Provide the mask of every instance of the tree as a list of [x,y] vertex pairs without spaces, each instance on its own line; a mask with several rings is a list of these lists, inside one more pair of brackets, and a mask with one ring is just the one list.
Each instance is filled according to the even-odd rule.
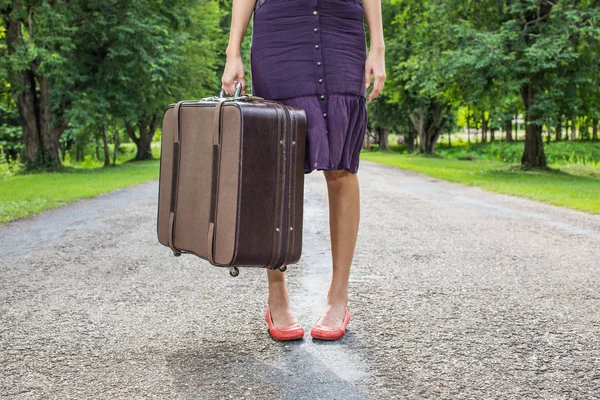
[[387,36],[395,39],[386,45],[390,68],[389,81],[386,85],[391,102],[401,109],[406,110],[419,138],[419,153],[433,154],[438,139],[443,131],[449,115],[453,110],[447,77],[447,60],[444,54],[449,44],[446,33],[448,28],[445,5],[439,2],[432,1],[398,0],[386,4],[386,12],[389,23],[384,24]]
[[73,96],[57,88],[70,84],[70,65],[66,56],[72,49],[71,36],[74,30],[68,23],[70,13],[64,2],[60,1],[46,2],[47,1],[3,0],[0,3],[0,16],[6,29],[5,38],[8,54],[0,60],[0,69],[7,70],[7,78],[16,100],[22,129],[25,148],[25,162],[28,167],[44,166],[51,168],[60,165],[59,152],[59,139],[68,124],[68,120],[64,112]]
[[[449,3],[452,11],[447,12],[453,16],[451,24],[455,30],[454,36],[458,39],[457,46],[452,49],[455,82],[468,82],[457,89],[461,96],[475,97],[479,105],[483,96],[473,96],[478,92],[473,86],[473,82],[481,81],[502,88],[501,92],[510,97],[515,92],[519,93],[525,110],[526,126],[525,147],[521,162],[524,167],[546,167],[546,162],[541,134],[544,126],[556,125],[556,117],[559,104],[568,98],[572,109],[577,101],[577,94],[567,93],[582,84],[582,76],[589,76],[588,63],[582,66],[582,61],[589,59],[589,53],[598,58],[597,48],[600,7],[597,2],[568,0],[551,2],[547,0],[529,0],[511,1],[484,0],[476,3],[459,1]],[[593,47],[597,50],[591,52],[583,49]],[[493,104],[487,110],[496,108]],[[490,87],[483,91],[489,93]]]
[[151,158],[150,144],[165,108],[171,102],[192,94],[197,97],[212,93],[217,82],[214,69],[216,58],[212,39],[217,35],[220,12],[218,0],[207,0],[200,2],[175,1],[168,4],[158,0],[102,0],[91,2],[84,0],[55,0],[50,2],[39,0],[0,0],[0,16],[6,29],[7,56],[0,61],[0,70],[5,70],[18,106],[25,146],[25,161],[28,168],[43,167],[52,169],[60,166],[59,141],[72,118],[77,118],[82,126],[95,126],[99,129],[106,125],[106,118],[115,117],[125,122],[129,135],[138,147],[136,159]]
[[182,98],[197,98],[213,91],[217,81],[214,67],[216,59],[213,39],[218,33],[219,8],[217,2],[212,0],[199,3],[179,1],[168,3],[150,0],[125,1],[103,0],[95,2],[81,1],[78,13],[86,18],[86,23],[81,26],[76,43],[80,74],[86,76],[87,90],[78,100],[74,112],[102,131],[108,126],[107,116],[123,121],[128,135],[137,147],[136,160],[152,159],[151,143],[167,105]]

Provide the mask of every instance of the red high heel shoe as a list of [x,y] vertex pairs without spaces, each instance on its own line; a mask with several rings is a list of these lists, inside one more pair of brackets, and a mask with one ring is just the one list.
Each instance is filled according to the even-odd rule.
[[265,318],[268,325],[269,332],[273,338],[273,339],[283,341],[298,340],[304,338],[304,330],[300,324],[296,323],[285,327],[279,328],[275,327],[273,323],[269,307],[267,306]]
[[348,308],[346,307],[344,320],[340,328],[333,328],[324,326],[319,324],[320,318],[312,329],[310,333],[314,339],[325,340],[337,340],[344,336],[347,326],[351,318],[351,316]]

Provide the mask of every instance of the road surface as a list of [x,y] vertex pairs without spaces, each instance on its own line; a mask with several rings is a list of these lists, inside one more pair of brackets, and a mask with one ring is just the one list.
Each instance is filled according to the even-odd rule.
[[313,342],[308,333],[323,308],[331,272],[326,184],[320,171],[306,176],[303,255],[300,264],[288,267],[289,290],[294,310],[307,332],[303,342],[277,343],[269,337],[264,319],[267,294],[265,271],[243,269],[238,279],[189,254],[176,259],[156,238],[156,181],[89,199],[0,227],[0,397],[11,399],[70,398],[119,399],[147,398],[166,399],[433,399],[498,398],[591,399],[600,397],[600,217],[441,181],[399,169],[362,161],[359,176],[361,187],[361,222],[351,281],[349,307],[353,316],[346,335],[339,343]]

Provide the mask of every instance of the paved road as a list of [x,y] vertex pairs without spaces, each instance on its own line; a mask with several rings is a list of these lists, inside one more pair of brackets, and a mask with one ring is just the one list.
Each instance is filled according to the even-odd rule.
[[[242,270],[239,279],[190,255],[175,259],[167,248],[158,244],[155,233],[156,182],[118,191],[0,227],[0,396],[12,399],[55,398],[131,399],[136,398],[185,399],[239,398],[258,399],[342,399],[501,398],[588,399],[600,397],[600,217],[439,181],[401,170],[362,161],[360,173],[362,216],[350,290],[353,318],[345,338],[340,343],[317,343],[308,336],[301,343],[285,344],[270,340],[263,317],[267,293],[264,270]],[[301,263],[288,269],[291,297],[300,321],[308,330],[321,311],[330,275],[326,186],[321,172],[306,176],[304,251]]]

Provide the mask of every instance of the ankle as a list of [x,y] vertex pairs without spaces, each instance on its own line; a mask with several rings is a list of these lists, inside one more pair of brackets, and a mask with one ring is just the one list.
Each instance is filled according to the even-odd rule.
[[344,305],[348,304],[348,288],[339,288],[330,287],[327,296],[327,304],[335,306]]
[[327,297],[327,304],[328,304],[335,307],[342,306],[344,307],[347,306],[349,300],[348,293],[346,292],[338,293],[334,293],[330,292]]
[[282,289],[277,289],[273,290],[273,289],[269,290],[268,303],[271,308],[275,307],[279,308],[284,307],[289,307],[289,297],[287,291],[285,287]]
[[342,303],[347,303],[348,299],[348,281],[341,279],[335,279],[335,277],[331,281],[327,296],[328,302],[337,304]]

